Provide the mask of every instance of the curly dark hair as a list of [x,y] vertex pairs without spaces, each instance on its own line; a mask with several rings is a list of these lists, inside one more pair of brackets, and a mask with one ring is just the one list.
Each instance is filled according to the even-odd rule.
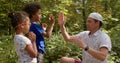
[[23,11],[27,12],[29,15],[30,20],[31,19],[33,14],[35,14],[40,8],[41,10],[41,5],[37,2],[32,2],[27,4],[23,7]]

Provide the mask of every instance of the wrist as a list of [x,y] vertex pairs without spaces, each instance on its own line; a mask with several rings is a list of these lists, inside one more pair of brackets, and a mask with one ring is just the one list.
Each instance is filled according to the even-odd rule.
[[54,26],[54,23],[51,23],[51,26]]
[[64,24],[59,25],[61,24],[58,25],[62,28],[66,27],[64,25]]
[[89,46],[88,45],[83,49],[86,51],[90,50],[89,49]]
[[36,41],[35,40],[31,40],[32,43],[36,43]]

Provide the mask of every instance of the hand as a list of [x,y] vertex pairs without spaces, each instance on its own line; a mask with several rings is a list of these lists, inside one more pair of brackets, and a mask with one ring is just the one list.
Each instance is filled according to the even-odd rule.
[[76,37],[72,37],[75,41],[75,43],[83,49],[87,46],[85,43],[86,42],[82,42],[84,41],[80,38]]
[[45,31],[48,25],[46,23],[42,23],[42,27]]
[[65,17],[63,12],[60,12],[58,16],[58,24],[60,25],[64,25],[65,23]]
[[29,32],[28,35],[29,40],[30,39],[32,43],[35,42],[36,42],[36,36],[33,32]]
[[51,15],[50,13],[49,18],[50,22],[53,23],[54,23],[55,19],[52,13]]

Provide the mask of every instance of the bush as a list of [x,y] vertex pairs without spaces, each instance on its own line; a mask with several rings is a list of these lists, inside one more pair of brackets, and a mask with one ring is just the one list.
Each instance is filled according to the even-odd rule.
[[[52,38],[46,39],[45,37],[46,45],[46,52],[44,56],[44,63],[59,63],[59,59],[64,56],[68,56],[76,58],[80,58],[80,60],[82,56],[81,55],[81,48],[78,47],[72,43],[66,42],[64,40],[61,34],[59,33],[55,33],[50,37]],[[0,39],[0,55],[1,53],[0,58],[0,63],[17,63],[17,57],[14,46],[13,38],[10,34],[10,36],[1,36]],[[119,50],[120,52],[119,44],[120,46],[119,35],[120,37],[119,33],[120,29],[119,26],[110,30],[112,32],[109,32],[110,37],[111,35],[112,45],[113,45],[112,50],[111,52],[108,61],[109,59],[109,63],[120,63],[120,55]],[[116,29],[117,27],[117,31]]]
[[59,34],[56,34],[52,35],[50,39],[46,39],[46,48],[45,59],[45,63],[54,63],[55,62],[56,63],[56,61],[59,63],[59,59],[64,56],[68,56],[77,58],[80,57],[81,59],[81,49],[75,45],[71,43],[65,42],[61,35],[62,34],[57,33]]
[[17,56],[15,51],[14,44],[12,38],[12,36],[2,36],[0,39],[0,63],[16,63],[17,61]]
[[113,57],[110,59],[116,63],[120,63],[120,52],[119,54],[120,50],[120,24],[117,25],[117,26],[111,29],[109,33],[111,37],[112,43],[112,51],[111,56]]
[[[46,41],[46,48],[45,59],[44,57],[45,61],[44,63],[54,63],[55,61],[55,63],[59,62],[59,59],[63,56],[74,56],[76,58],[80,57],[81,59],[81,52],[80,48],[79,48],[73,44],[65,42],[61,35],[62,34],[56,34],[52,35],[50,39],[45,39]],[[0,50],[0,55],[1,53],[0,58],[0,63],[17,63],[17,57],[14,46],[13,37],[11,36],[2,36],[0,39],[0,47],[1,45]]]

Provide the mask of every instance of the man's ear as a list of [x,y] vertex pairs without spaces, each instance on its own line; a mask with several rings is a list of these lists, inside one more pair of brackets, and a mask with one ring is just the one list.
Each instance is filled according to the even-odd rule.
[[98,21],[98,25],[100,26],[100,21]]

